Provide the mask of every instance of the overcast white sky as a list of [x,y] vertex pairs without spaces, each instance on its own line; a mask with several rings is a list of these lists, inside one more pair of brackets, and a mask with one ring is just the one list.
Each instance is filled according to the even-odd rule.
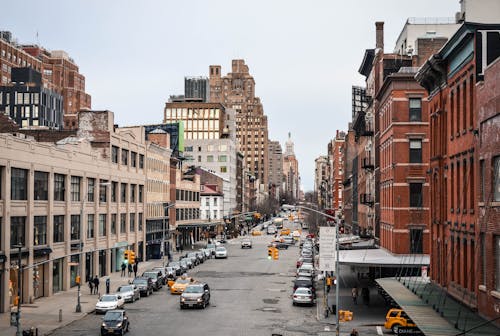
[[0,12],[0,30],[10,30],[20,43],[27,44],[38,42],[49,50],[61,49],[67,51],[79,66],[86,79],[86,90],[92,97],[92,108],[97,109],[108,109],[115,112],[116,122],[121,125],[161,122],[164,104],[170,95],[183,93],[183,76],[201,75],[208,76],[208,67],[212,64],[222,65],[223,74],[230,72],[231,59],[244,58],[256,82],[256,94],[260,97],[269,120],[269,136],[271,140],[279,140],[283,147],[289,130],[295,143],[304,190],[312,190],[314,182],[314,158],[326,154],[328,140],[334,137],[337,129],[346,130],[351,114],[351,85],[363,85],[363,77],[357,73],[365,49],[375,47],[375,21],[385,21],[385,51],[392,52],[396,39],[408,17],[452,17],[459,9],[459,0],[352,0],[348,1],[326,0],[297,1],[293,0],[206,0],[176,1],[82,0],[32,0],[28,1],[3,1]]

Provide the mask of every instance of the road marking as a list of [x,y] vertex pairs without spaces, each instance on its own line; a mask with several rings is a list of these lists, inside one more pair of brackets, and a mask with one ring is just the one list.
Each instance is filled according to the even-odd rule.
[[377,334],[381,336],[383,336],[383,332],[381,326],[376,326]]

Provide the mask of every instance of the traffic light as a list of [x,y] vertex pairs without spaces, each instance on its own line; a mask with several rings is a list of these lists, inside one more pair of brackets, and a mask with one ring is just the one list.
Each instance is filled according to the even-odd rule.
[[125,250],[124,253],[124,262],[127,263],[129,262],[130,250]]
[[275,249],[273,247],[269,247],[268,250],[268,257],[272,257],[273,253],[273,249]]
[[279,250],[276,248],[274,248],[272,252],[272,256],[273,260],[275,260],[279,259]]
[[129,251],[128,258],[129,264],[135,264],[135,252],[131,251]]

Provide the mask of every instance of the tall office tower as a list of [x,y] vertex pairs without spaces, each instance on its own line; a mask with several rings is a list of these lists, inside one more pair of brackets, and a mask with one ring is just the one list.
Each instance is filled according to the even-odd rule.
[[210,88],[209,85],[209,81],[207,77],[200,76],[196,77],[184,77],[185,85],[184,97],[187,101],[194,99],[200,100],[202,102],[207,102]]
[[245,165],[247,172],[255,177],[260,185],[267,189],[268,181],[268,130],[267,117],[264,113],[262,104],[259,97],[255,97],[255,80],[249,73],[249,69],[243,60],[232,60],[232,71],[225,76],[221,76],[221,65],[211,65],[209,69],[210,73],[209,79],[210,87],[210,102],[217,103],[221,103],[228,107],[236,111],[237,135],[240,151],[245,155]]
[[288,139],[286,143],[286,148],[283,160],[283,171],[285,178],[285,194],[289,195],[294,199],[298,199],[299,195],[300,185],[300,178],[298,168],[298,162],[294,153],[294,144],[291,138],[290,132],[288,135]]
[[269,146],[269,165],[268,169],[269,173],[269,194],[279,200],[283,190],[283,157],[282,148],[279,141],[269,141],[268,148]]

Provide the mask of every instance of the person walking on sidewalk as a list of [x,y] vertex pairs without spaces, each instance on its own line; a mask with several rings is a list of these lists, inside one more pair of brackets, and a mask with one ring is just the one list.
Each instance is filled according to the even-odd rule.
[[99,292],[99,279],[96,274],[93,280],[94,288],[94,294],[98,294]]
[[94,287],[93,280],[93,279],[91,275],[88,281],[88,285],[90,290],[90,293],[92,296]]
[[122,262],[121,267],[121,276],[123,277],[125,276],[125,272],[126,266],[125,262]]
[[137,277],[138,266],[136,262],[133,266],[134,276],[135,277]]
[[128,264],[128,277],[130,277],[132,272],[133,272],[133,269],[132,264]]
[[357,305],[358,289],[356,286],[354,288],[353,286],[351,293],[352,291],[352,295],[353,303]]

